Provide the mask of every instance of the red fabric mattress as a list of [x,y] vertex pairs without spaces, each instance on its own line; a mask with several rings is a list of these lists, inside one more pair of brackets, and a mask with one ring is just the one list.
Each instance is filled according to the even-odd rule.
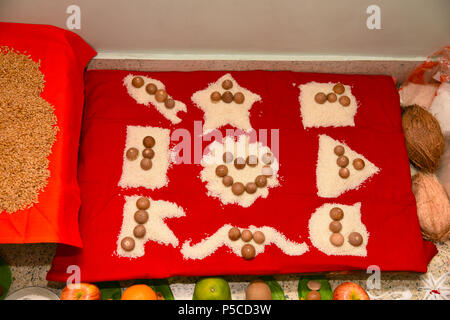
[[[377,265],[384,271],[399,270],[425,272],[429,261],[437,251],[434,245],[422,239],[413,196],[408,162],[402,129],[398,95],[392,78],[386,76],[343,75],[264,71],[230,72],[235,80],[243,87],[261,96],[263,100],[252,105],[250,121],[254,129],[279,129],[280,142],[279,153],[281,186],[270,189],[268,198],[258,200],[248,208],[232,205],[222,205],[217,198],[208,197],[205,185],[199,178],[200,165],[192,164],[173,165],[168,169],[169,186],[152,191],[142,188],[124,190],[117,186],[121,175],[127,125],[157,126],[171,129],[186,128],[193,134],[195,120],[203,120],[203,112],[191,102],[193,92],[206,88],[209,83],[214,82],[227,72],[169,72],[153,73],[131,72],[161,80],[174,98],[187,104],[188,113],[179,113],[183,121],[174,126],[152,107],[137,104],[124,87],[123,80],[129,71],[94,71],[86,72],[86,104],[83,124],[79,166],[79,180],[82,204],[79,220],[83,249],[59,245],[48,280],[63,281],[67,278],[66,270],[69,265],[78,265],[81,269],[81,277],[84,281],[202,275],[299,273],[365,269],[371,265]],[[179,240],[179,246],[175,248],[148,241],[145,246],[145,255],[134,260],[114,255],[123,217],[124,196],[136,194],[174,202],[185,209],[186,217],[164,220]],[[287,256],[275,245],[266,246],[265,252],[248,261],[234,255],[225,245],[203,260],[184,260],[179,248],[185,241],[191,239],[194,245],[227,223],[243,227],[251,225],[274,227],[292,241],[306,242],[310,251],[300,256]],[[328,256],[312,246],[308,232],[308,220],[319,206],[330,202],[352,205],[361,201],[362,221],[370,234],[366,257],[344,256]],[[379,167],[381,171],[364,184],[360,189],[347,191],[336,199],[325,199],[317,196],[315,172],[319,134],[326,134],[347,144]],[[305,130],[301,122],[298,85],[312,81],[323,82],[341,82],[352,86],[352,92],[359,102],[354,127],[323,127]],[[203,149],[209,143],[203,142]]]

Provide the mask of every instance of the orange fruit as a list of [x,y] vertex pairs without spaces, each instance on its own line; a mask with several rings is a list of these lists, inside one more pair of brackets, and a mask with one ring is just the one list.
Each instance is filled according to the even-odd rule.
[[146,285],[142,284],[137,284],[139,285],[134,285],[129,287],[124,291],[122,295],[121,300],[157,300],[157,296],[153,289],[150,287]]

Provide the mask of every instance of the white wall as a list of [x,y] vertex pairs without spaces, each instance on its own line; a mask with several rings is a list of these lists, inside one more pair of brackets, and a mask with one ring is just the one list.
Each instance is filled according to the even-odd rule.
[[[81,29],[75,31],[87,40],[94,48],[105,56],[110,55],[125,54],[129,57],[174,58],[187,59],[191,58],[258,59],[281,59],[292,60],[308,58],[354,58],[376,58],[421,59],[436,50],[450,43],[450,0],[243,0],[41,0],[0,0],[0,21],[50,24],[66,28],[66,9],[68,5],[75,4],[81,7]],[[367,7],[372,4],[380,5],[381,11],[381,30],[370,30],[366,27]]]

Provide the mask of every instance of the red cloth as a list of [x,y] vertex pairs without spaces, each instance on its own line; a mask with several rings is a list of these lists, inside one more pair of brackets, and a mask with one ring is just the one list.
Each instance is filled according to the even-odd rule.
[[[280,129],[280,165],[281,186],[270,189],[268,199],[259,199],[249,208],[232,205],[223,206],[217,198],[208,197],[206,189],[199,177],[200,165],[189,164],[173,165],[168,171],[169,183],[167,187],[152,191],[143,188],[123,190],[117,186],[121,173],[127,125],[157,126],[171,128],[186,128],[193,134],[193,120],[203,120],[203,112],[191,103],[191,95],[221,77],[225,72],[154,73],[132,72],[161,80],[174,99],[187,103],[188,112],[180,115],[184,121],[174,126],[152,107],[137,104],[121,83],[128,71],[88,71],[86,77],[86,111],[84,116],[79,167],[79,179],[82,201],[80,220],[81,235],[85,246],[81,249],[59,246],[48,276],[48,280],[63,281],[67,278],[66,270],[69,265],[80,265],[82,281],[96,281],[139,278],[158,278],[181,275],[258,274],[295,273],[362,269],[375,264],[383,270],[405,270],[425,272],[429,261],[436,252],[434,245],[422,240],[416,210],[400,117],[399,98],[391,76],[343,75],[254,71],[231,73],[239,84],[262,96],[262,101],[253,105],[250,119],[254,128]],[[145,245],[145,255],[134,260],[114,255],[123,215],[124,195],[140,194],[177,203],[185,209],[186,217],[166,219],[166,223],[180,241],[180,246],[175,248],[150,241]],[[370,233],[367,257],[328,256],[313,247],[309,239],[308,222],[311,215],[318,207],[327,202],[336,202],[346,204],[362,203],[362,221]],[[272,226],[294,241],[307,243],[310,251],[300,256],[287,256],[275,245],[267,246],[264,252],[250,262],[232,254],[225,245],[204,260],[184,260],[180,250],[182,244],[189,239],[195,244],[227,223],[239,226]],[[358,190],[348,191],[336,199],[325,199],[317,196],[315,169],[317,159],[318,137],[321,132],[344,142],[380,167],[381,171]],[[328,82],[341,82],[352,86],[360,105],[355,119],[356,127],[303,129],[300,114],[298,85],[309,81]]]
[[5,212],[0,212],[0,243],[22,243],[55,242],[78,246],[82,246],[78,225],[78,215],[80,204],[80,195],[77,180],[77,164],[84,96],[84,69],[87,63],[96,53],[92,48],[77,35],[71,32],[50,26],[9,23],[0,23],[0,46],[7,46],[22,53],[29,54],[33,60],[41,62],[40,70],[44,75],[45,87],[40,96],[54,106],[59,130],[49,158],[49,168],[51,175],[45,188],[39,195],[39,203],[35,204],[29,209],[9,214]]

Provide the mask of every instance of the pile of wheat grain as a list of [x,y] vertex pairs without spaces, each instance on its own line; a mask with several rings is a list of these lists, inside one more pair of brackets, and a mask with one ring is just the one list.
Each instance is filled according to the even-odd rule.
[[48,156],[55,141],[58,129],[56,125],[57,119],[55,115],[53,106],[39,96],[44,87],[44,77],[39,68],[39,63],[34,62],[30,57],[3,46],[0,50],[0,196],[0,212],[5,211],[10,213],[27,208],[38,202],[38,195],[44,188],[50,175]]

